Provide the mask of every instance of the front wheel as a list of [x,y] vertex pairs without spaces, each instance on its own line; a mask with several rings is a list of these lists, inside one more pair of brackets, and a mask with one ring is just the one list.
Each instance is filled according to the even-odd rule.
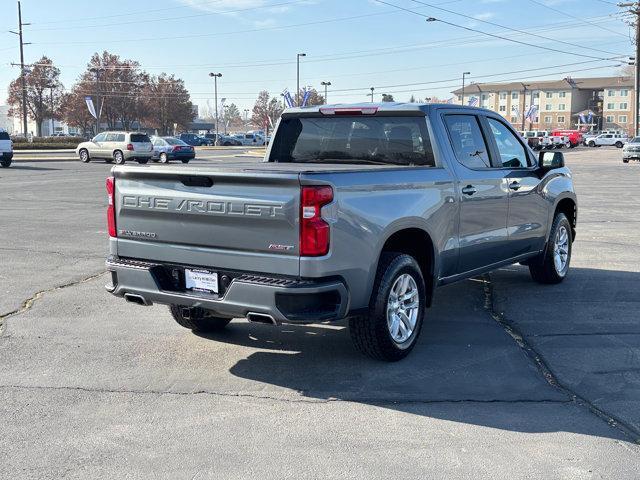
[[167,154],[163,152],[163,153],[160,154],[159,158],[159,162],[162,163],[168,163],[168,158]]
[[199,307],[185,307],[178,305],[170,305],[169,307],[171,314],[176,322],[180,325],[193,331],[209,332],[222,331],[232,319],[229,318],[216,317],[209,311]]
[[532,278],[539,283],[548,284],[556,284],[562,282],[568,273],[570,264],[572,249],[572,230],[570,222],[563,213],[557,213],[554,219],[547,244],[545,250],[537,257],[529,261],[529,267]]
[[10,159],[2,159],[0,162],[0,166],[4,168],[7,168],[11,166],[12,160]]
[[183,159],[181,160],[183,164],[187,164],[189,163],[189,159]]
[[422,326],[426,304],[425,284],[419,265],[412,256],[395,252],[384,252],[380,259],[369,307],[369,313],[350,318],[349,323],[350,334],[355,347],[364,354],[372,358],[391,362],[400,360],[408,355],[415,345]]

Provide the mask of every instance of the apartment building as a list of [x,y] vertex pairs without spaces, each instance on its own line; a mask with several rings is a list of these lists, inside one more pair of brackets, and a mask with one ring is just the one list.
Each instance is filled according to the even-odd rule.
[[[560,80],[499,83],[471,83],[464,88],[464,96],[461,88],[453,92],[458,103],[471,104],[496,111],[503,116],[518,129],[535,130],[549,130],[557,128],[570,129],[581,128],[589,130],[614,129],[621,130],[631,134],[633,129],[633,77],[614,77],[574,78],[568,77]],[[531,105],[536,105],[536,114],[529,118],[524,118]]]

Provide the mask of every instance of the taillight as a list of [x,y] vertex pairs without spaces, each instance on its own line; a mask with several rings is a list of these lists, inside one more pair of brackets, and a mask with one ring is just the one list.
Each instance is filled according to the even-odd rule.
[[132,151],[134,150],[134,146],[130,143],[128,144],[127,144],[126,148],[128,149],[126,150]]
[[320,256],[325,255],[329,252],[330,232],[330,226],[321,216],[321,207],[333,201],[333,189],[329,186],[303,186],[301,190],[300,225],[300,256]]
[[106,182],[106,188],[108,197],[107,218],[108,229],[108,233],[110,237],[117,237],[115,217],[114,197],[115,189],[115,177],[107,177]]
[[174,152],[176,152],[180,150],[181,150],[181,146],[174,146],[173,149]]

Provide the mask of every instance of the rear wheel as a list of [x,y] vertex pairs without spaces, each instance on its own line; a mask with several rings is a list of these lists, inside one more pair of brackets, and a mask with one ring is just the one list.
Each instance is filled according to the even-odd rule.
[[618,148],[623,148],[623,143],[619,141],[615,143],[615,146]]
[[629,159],[624,159],[623,157],[623,163],[629,163]]
[[185,307],[178,305],[170,305],[169,308],[174,320],[181,326],[195,331],[206,332],[222,331],[231,320],[230,318],[216,317],[209,311],[199,307]]
[[572,249],[572,232],[571,225],[566,216],[562,213],[557,213],[554,219],[548,241],[545,250],[536,258],[530,260],[528,264],[532,278],[539,283],[548,284],[554,284],[562,282],[568,273],[570,264]]
[[140,164],[146,164],[150,161],[149,160],[148,158],[144,159],[139,159],[136,161]]
[[591,147],[595,147],[596,145],[594,141],[590,141],[589,143],[588,141],[588,146]]
[[79,152],[79,157],[81,162],[86,163],[87,163],[90,161],[90,157],[87,149],[81,149]]
[[0,166],[4,167],[2,168],[7,168],[11,165],[12,161],[11,159],[2,159],[0,162]]
[[185,164],[189,163],[189,159],[183,159],[181,160],[183,164]]
[[116,164],[120,165],[125,163],[125,159],[123,154],[121,151],[117,150],[113,153],[113,160],[114,160]]
[[163,152],[163,153],[160,154],[159,159],[160,163],[168,163],[168,158],[167,154]]
[[387,361],[397,361],[407,356],[414,347],[422,326],[426,303],[425,284],[419,265],[412,256],[395,252],[384,252],[381,257],[371,298],[368,314],[352,317],[349,321],[350,334],[355,347],[370,358]]

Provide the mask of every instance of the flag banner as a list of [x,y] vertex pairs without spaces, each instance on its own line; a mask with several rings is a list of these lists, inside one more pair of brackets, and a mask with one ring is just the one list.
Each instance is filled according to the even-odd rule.
[[303,88],[302,91],[302,98],[301,107],[305,107],[309,98],[310,98],[311,92],[312,91]]
[[588,123],[584,114],[580,114],[579,117],[579,119],[580,123],[584,124]]
[[286,89],[285,89],[283,93],[283,97],[285,102],[285,106],[288,108],[294,107],[294,102],[290,92]]
[[585,123],[591,124],[593,120],[594,114],[591,110],[590,112],[589,110],[587,118],[587,122]]
[[89,111],[92,116],[97,119],[97,116],[93,101],[91,96],[85,96],[85,100]]
[[531,121],[533,121],[538,111],[538,106],[536,105],[531,105],[527,111],[525,117]]
[[477,106],[479,102],[478,97],[474,96],[472,97],[470,97],[468,101],[468,105],[473,107]]

